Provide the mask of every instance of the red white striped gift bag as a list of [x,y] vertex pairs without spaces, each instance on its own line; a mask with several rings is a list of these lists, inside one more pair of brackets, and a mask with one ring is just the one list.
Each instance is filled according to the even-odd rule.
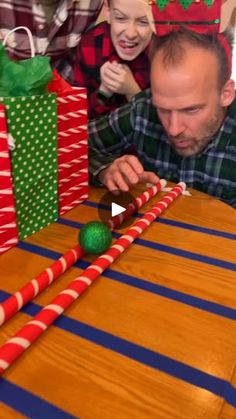
[[7,131],[4,105],[0,105],[0,254],[4,252],[14,246],[19,241],[17,225],[16,218],[16,214],[14,198],[10,158],[7,137]]
[[58,130],[58,174],[59,216],[73,208],[88,198],[88,156],[87,133],[87,98],[86,89],[82,88],[71,88],[69,93],[59,93],[57,98]]

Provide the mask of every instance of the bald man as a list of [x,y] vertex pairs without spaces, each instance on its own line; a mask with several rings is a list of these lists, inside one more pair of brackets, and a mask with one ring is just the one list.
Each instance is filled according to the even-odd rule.
[[[155,40],[151,65],[151,88],[135,96],[130,104],[123,106],[106,117],[89,122],[90,172],[95,183],[103,184],[111,191],[128,191],[129,187],[141,181],[156,183],[159,176],[174,182],[184,181],[189,186],[214,196],[236,208],[236,106],[234,82],[230,77],[231,72],[229,56],[216,35],[201,35],[182,29]],[[124,150],[134,146],[138,156],[125,154]],[[225,41],[232,46],[232,40],[229,34],[225,34]]]

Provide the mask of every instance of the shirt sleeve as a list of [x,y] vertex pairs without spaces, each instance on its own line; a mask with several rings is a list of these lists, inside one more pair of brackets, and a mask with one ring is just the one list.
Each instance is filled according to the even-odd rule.
[[[111,108],[109,99],[104,103],[99,100],[98,93],[99,90],[97,86],[98,84],[96,80],[91,72],[91,66],[87,65],[89,54],[90,54],[93,54],[94,59],[97,57],[94,54],[95,50],[92,47],[92,53],[91,52],[91,48],[89,46],[93,40],[92,36],[89,33],[81,42],[77,49],[76,55],[76,59],[74,65],[74,84],[80,87],[84,87],[87,89],[88,109],[88,115],[89,119],[91,119],[109,112],[110,108]],[[92,66],[93,71],[95,67]]]
[[88,81],[87,76],[86,78],[87,72],[87,68],[85,64],[85,54],[86,52],[83,47],[84,40],[81,40],[81,41],[77,48],[76,52],[76,56],[74,66],[74,77],[75,85],[81,87],[87,87]]
[[108,166],[111,165],[114,160],[124,154],[124,151],[130,147],[133,143],[134,123],[133,125],[135,108],[129,103],[102,117],[90,121],[88,126],[89,142],[89,170],[93,183],[97,184],[99,173]]
[[99,117],[104,114],[109,112],[111,109],[111,102],[110,98],[107,98],[107,100],[101,101],[99,98],[99,89],[97,89],[92,91],[88,92],[88,99],[89,107],[88,116],[90,119]]

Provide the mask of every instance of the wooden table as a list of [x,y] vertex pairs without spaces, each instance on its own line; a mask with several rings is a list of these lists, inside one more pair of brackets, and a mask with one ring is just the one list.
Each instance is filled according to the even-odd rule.
[[[196,191],[192,191],[192,197],[181,196],[146,231],[57,321],[8,369],[0,380],[0,417],[5,419],[26,417],[51,418],[77,417],[90,419],[103,418],[214,419],[218,418],[227,419],[236,418],[236,225],[236,211],[224,204]],[[55,223],[40,231],[0,257],[0,296],[2,300],[25,284],[77,243],[78,231],[84,223],[99,218],[96,206],[105,190],[92,188],[87,202],[68,213]],[[0,344],[2,344],[56,295],[95,258],[87,255],[19,313],[1,327]],[[139,212],[144,212],[153,205],[156,197]],[[145,187],[134,190],[134,195],[138,195]]]

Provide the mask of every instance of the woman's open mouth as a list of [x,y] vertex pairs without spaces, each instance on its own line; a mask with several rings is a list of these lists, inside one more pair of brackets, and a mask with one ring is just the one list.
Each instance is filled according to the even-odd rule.
[[134,52],[134,49],[138,47],[138,42],[125,41],[121,40],[120,42],[119,40],[119,44],[120,48],[121,48],[126,52]]

